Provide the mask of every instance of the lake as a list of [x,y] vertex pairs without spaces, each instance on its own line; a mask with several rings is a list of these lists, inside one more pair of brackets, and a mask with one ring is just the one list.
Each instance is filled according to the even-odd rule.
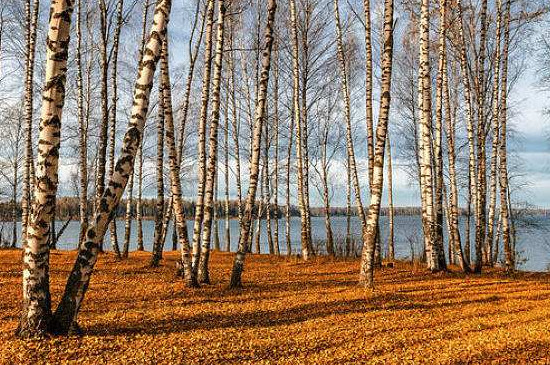
[[[517,245],[519,269],[527,271],[546,271],[550,263],[550,240],[548,240],[550,228],[550,221],[544,216],[532,216],[518,224],[518,240]],[[417,257],[421,251],[422,239],[421,221],[419,216],[410,216],[400,215],[395,217],[395,227],[394,225],[396,255],[397,259],[407,259],[411,257],[411,245]],[[79,234],[79,221],[72,221],[59,239],[58,249],[65,250],[72,250],[76,248],[76,240]],[[300,253],[300,217],[291,217],[291,244],[293,253]],[[314,242],[324,242],[326,238],[325,232],[324,217],[312,217],[312,234]],[[345,238],[346,226],[346,217],[340,216],[331,217],[333,231],[335,240],[342,242]],[[154,221],[144,219],[143,224],[144,245],[147,252],[151,250],[154,232]],[[238,239],[238,221],[234,219],[230,221],[231,239],[231,250],[235,252]],[[286,254],[285,225],[285,219],[279,219],[279,236],[281,253]],[[359,242],[361,227],[358,217],[351,217],[351,230],[353,238]],[[388,220],[386,216],[382,216],[380,220],[382,242],[386,245],[388,234]],[[266,224],[265,219],[261,225],[262,229],[260,242],[262,254],[268,252],[267,238],[265,234]],[[221,247],[225,247],[225,220],[218,221]],[[124,221],[118,219],[117,224],[119,242],[121,246],[124,234]],[[131,250],[136,250],[136,221],[132,223]],[[170,224],[165,249],[170,250],[172,246],[172,226]],[[11,230],[11,223],[7,221],[4,225],[4,235],[9,237]],[[110,249],[109,232],[105,237],[106,249]],[[464,220],[461,220],[461,234],[464,242]],[[188,231],[192,231],[193,221],[187,221]],[[60,229],[64,222],[58,222],[56,228]],[[473,226],[472,231],[472,251],[474,250],[473,243]],[[272,231],[276,227],[272,219]],[[20,223],[18,223],[19,232],[20,236]],[[500,252],[504,252],[501,247]]]

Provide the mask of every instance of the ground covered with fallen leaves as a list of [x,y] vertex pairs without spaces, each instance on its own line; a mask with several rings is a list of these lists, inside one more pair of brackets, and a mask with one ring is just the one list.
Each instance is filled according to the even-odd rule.
[[[134,253],[128,260],[119,262],[110,254],[101,255],[79,318],[85,336],[65,338],[57,337],[44,340],[24,341],[14,338],[21,298],[20,251],[0,251],[0,363],[12,364],[69,363],[105,364],[295,364],[422,363],[441,364],[478,363],[550,363],[550,275],[524,273],[509,277],[496,270],[482,275],[465,276],[459,273],[429,274],[421,268],[402,263],[380,270],[376,276],[377,286],[375,292],[357,287],[358,261],[315,258],[306,264],[297,259],[253,255],[247,258],[243,290],[229,291],[227,287],[233,254],[213,253],[211,269],[212,285],[190,290],[173,274],[178,253],[166,253],[162,268],[148,268],[150,253]],[[52,252],[51,286],[54,306],[59,299],[76,252]]]

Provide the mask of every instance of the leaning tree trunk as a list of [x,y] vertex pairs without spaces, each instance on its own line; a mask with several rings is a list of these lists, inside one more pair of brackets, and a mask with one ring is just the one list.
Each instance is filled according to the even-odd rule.
[[242,286],[241,279],[248,242],[248,236],[250,233],[250,227],[252,219],[252,211],[254,207],[258,182],[259,172],[259,163],[261,148],[262,125],[264,121],[267,98],[267,93],[271,62],[271,54],[273,42],[273,29],[277,4],[275,0],[268,0],[267,11],[268,12],[265,33],[265,45],[262,54],[262,65],[256,104],[255,113],[253,135],[253,145],[250,170],[250,180],[248,192],[242,224],[240,230],[238,249],[233,266],[230,283],[230,288],[237,288]]
[[109,182],[108,187],[101,198],[100,203],[86,235],[86,241],[81,244],[77,258],[66,285],[62,299],[55,313],[52,329],[54,333],[64,334],[78,332],[77,316],[89,283],[94,266],[97,261],[100,246],[111,218],[111,212],[119,203],[131,173],[133,172],[134,162],[142,138],[156,66],[160,56],[162,40],[165,34],[171,6],[171,0],[158,0],[155,9],[152,25],[145,52],[138,69],[138,75],[134,89],[133,105],[131,112],[131,118],[124,139],[120,155],[115,166],[115,172]]
[[220,0],[217,18],[217,35],[214,60],[214,65],[212,85],[212,111],[210,123],[208,161],[206,168],[204,194],[204,212],[199,266],[198,273],[199,282],[209,284],[210,282],[208,266],[210,253],[210,244],[214,209],[216,208],[214,202],[214,189],[218,166],[218,136],[220,113],[221,98],[220,93],[222,72],[224,44],[224,20],[227,10],[227,6],[224,0]]
[[183,203],[180,172],[180,164],[179,157],[176,146],[174,126],[172,110],[172,102],[170,76],[168,58],[168,41],[165,36],[162,49],[161,70],[161,79],[163,94],[165,114],[166,139],[168,150],[168,154],[170,165],[170,174],[171,190],[173,201],[173,210],[175,217],[175,228],[178,232],[178,237],[181,249],[181,260],[183,267],[184,275],[183,275],[186,285],[190,287],[197,287],[198,283],[191,268],[190,245],[185,232],[187,229]]
[[62,113],[65,97],[65,89],[70,31],[73,2],[66,0],[52,2],[50,12],[49,30],[47,35],[48,43],[46,62],[46,72],[41,115],[36,170],[36,182],[33,205],[26,240],[23,247],[23,297],[22,310],[17,335],[21,337],[43,336],[48,332],[51,320],[51,300],[49,288],[49,252],[48,241],[51,217],[55,214],[55,201],[58,184],[58,167]]
[[215,0],[209,0],[207,4],[207,17],[206,34],[204,56],[203,83],[202,87],[201,106],[198,127],[198,179],[197,196],[195,204],[195,212],[192,241],[192,265],[196,275],[198,275],[200,256],[201,258],[201,247],[200,242],[204,212],[204,194],[206,179],[206,165],[207,161],[206,148],[206,129],[208,109],[208,104],[210,92],[212,42],[213,34],[214,10]]
[[384,47],[382,57],[382,70],[380,108],[378,123],[376,130],[376,140],[374,160],[373,183],[371,187],[371,199],[366,228],[364,233],[360,277],[360,284],[369,287],[373,287],[374,283],[373,276],[374,271],[372,254],[374,249],[377,233],[383,184],[384,154],[388,127],[389,115],[391,100],[391,86],[393,47],[393,0],[385,0],[384,5],[384,36],[383,41]]

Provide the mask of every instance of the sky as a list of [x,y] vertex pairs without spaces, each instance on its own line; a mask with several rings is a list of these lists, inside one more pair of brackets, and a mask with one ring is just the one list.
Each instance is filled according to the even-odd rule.
[[[515,200],[524,201],[541,208],[550,208],[550,143],[547,132],[550,131],[550,125],[543,113],[545,107],[550,106],[549,93],[542,90],[537,86],[537,68],[535,59],[527,59],[526,64],[526,70],[522,77],[514,87],[510,100],[514,113],[511,123],[516,133],[510,144],[510,150],[516,153],[522,162],[519,170],[522,174],[521,181],[528,184],[515,192]],[[187,58],[187,34],[190,27],[189,15],[194,10],[183,5],[175,5],[170,27],[170,33],[174,40],[171,44],[173,64],[177,65]],[[418,187],[414,181],[410,181],[408,174],[399,167],[402,161],[395,160],[394,165],[393,180],[394,206],[416,206],[420,204]],[[332,203],[335,207],[346,205],[345,197],[346,171],[344,165],[336,164],[333,170],[332,182],[336,188]],[[363,183],[363,204],[368,206],[368,201],[366,161],[360,157],[357,164],[363,167],[360,171],[360,179]],[[322,202],[313,183],[311,205],[321,206]],[[73,166],[61,166],[61,180],[69,176]],[[194,183],[185,189],[189,199],[193,197]],[[243,178],[246,182],[247,166],[244,162],[242,166]],[[236,187],[232,183],[230,187],[232,197],[236,197]],[[220,179],[220,191],[223,192],[223,179]],[[387,202],[387,196],[384,192],[383,205]],[[150,188],[151,192],[145,194],[153,196],[155,190]],[[284,199],[281,191],[280,200]],[[358,144],[357,148],[361,148],[362,144]],[[357,94],[358,99],[362,95]]]

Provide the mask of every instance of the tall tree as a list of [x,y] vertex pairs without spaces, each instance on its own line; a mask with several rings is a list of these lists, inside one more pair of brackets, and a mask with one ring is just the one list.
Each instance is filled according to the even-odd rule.
[[384,5],[384,21],[382,65],[382,71],[380,101],[380,111],[377,124],[374,157],[373,183],[371,186],[371,198],[366,227],[364,233],[360,275],[360,284],[369,287],[373,287],[374,283],[373,277],[374,270],[373,261],[374,247],[376,243],[377,232],[383,184],[384,157],[386,140],[388,129],[389,116],[391,100],[391,86],[393,59],[393,15],[394,7],[393,0],[385,0]]
[[25,0],[25,7],[26,33],[26,44],[25,85],[24,105],[25,121],[25,149],[21,203],[22,213],[22,242],[26,241],[27,229],[29,224],[30,206],[32,199],[32,188],[34,185],[34,179],[31,175],[33,170],[33,151],[32,147],[33,141],[32,137],[33,129],[34,72],[37,30],[40,4],[39,0],[34,0],[31,5],[31,0]]
[[268,0],[267,9],[267,17],[265,33],[265,44],[262,51],[261,70],[259,86],[256,102],[253,135],[253,145],[250,172],[250,180],[243,218],[243,220],[240,230],[238,249],[233,265],[230,283],[230,288],[237,288],[242,286],[242,282],[241,278],[246,254],[252,218],[252,213],[256,197],[259,173],[259,162],[261,150],[261,139],[267,99],[267,92],[269,81],[271,62],[271,55],[273,43],[273,31],[275,16],[277,5],[275,0]]
[[434,208],[434,172],[432,168],[432,158],[433,154],[432,137],[432,121],[431,84],[429,50],[429,33],[430,5],[429,0],[422,0],[421,6],[420,23],[420,39],[419,56],[420,62],[418,87],[419,91],[420,129],[420,166],[421,188],[422,192],[421,196],[423,208],[423,226],[425,239],[427,260],[428,268],[432,271],[438,271],[446,269],[444,263],[440,261],[442,245],[437,234],[437,225]]
[[192,245],[192,262],[195,273],[198,277],[199,264],[201,253],[201,247],[200,242],[204,212],[204,193],[206,181],[206,165],[207,161],[206,148],[206,130],[208,111],[208,107],[211,83],[211,63],[213,32],[214,20],[215,0],[208,0],[207,5],[207,10],[204,57],[204,66],[203,70],[201,104],[198,128],[198,179],[197,196],[195,204],[195,216],[193,228]]
[[[199,265],[199,282],[204,283],[210,283],[208,267],[210,251],[211,234],[213,219],[213,214],[216,207],[214,199],[215,191],[215,183],[217,175],[218,165],[218,134],[220,114],[221,97],[220,93],[223,61],[225,22],[225,16],[227,12],[227,6],[224,0],[219,0],[218,4],[217,25],[217,36],[215,49],[214,64],[212,83],[212,109],[210,121],[209,143],[208,160],[206,168],[206,178],[204,202],[204,216],[202,232],[201,255]],[[218,221],[213,221],[216,226]]]
[[50,227],[49,223],[54,213],[58,182],[58,170],[62,111],[65,99],[65,90],[70,33],[73,2],[69,0],[51,2],[48,36],[48,44],[46,62],[46,71],[41,114],[36,171],[36,182],[33,205],[25,242],[23,248],[23,299],[22,310],[17,335],[21,337],[32,337],[45,335],[48,331],[51,319],[51,299],[49,287],[49,247],[47,243]]
[[304,145],[304,121],[300,112],[300,89],[299,56],[298,25],[296,4],[296,0],[289,0],[290,8],[291,26],[292,38],[292,59],[293,64],[292,68],[293,80],[293,110],[296,127],[296,151],[298,163],[298,202],[300,210],[301,220],[301,246],[302,256],[305,261],[309,259],[311,245],[308,224],[309,205],[307,205],[305,176],[304,172],[306,168],[305,164],[304,151],[308,147]]
[[182,193],[180,173],[180,163],[175,140],[175,130],[172,111],[172,102],[168,52],[168,40],[165,36],[162,47],[161,70],[162,95],[165,113],[166,141],[168,149],[168,154],[170,166],[170,177],[171,189],[175,219],[175,225],[174,229],[178,229],[178,236],[181,249],[181,260],[184,272],[184,279],[187,286],[192,287],[198,287],[198,282],[191,269],[190,245],[186,234],[184,233],[187,229],[182,197]]
[[513,271],[515,268],[515,252],[511,243],[510,212],[509,206],[510,202],[508,198],[509,194],[507,155],[507,138],[508,90],[508,71],[510,38],[511,6],[511,0],[507,0],[505,8],[502,59],[502,67],[500,101],[501,106],[500,121],[500,138],[499,157],[500,161],[499,170],[500,196],[500,211],[501,215],[503,244],[505,256],[505,266],[508,271]]
[[[114,171],[116,139],[118,91],[118,65],[120,37],[123,24],[123,14],[124,0],[118,0],[116,8],[116,24],[114,32],[113,43],[111,54],[111,94],[111,104],[109,108],[109,145],[108,162],[109,172],[108,176],[111,177]],[[111,221],[110,232],[111,243],[116,255],[120,257],[120,252],[118,242],[116,222],[116,217]],[[131,196],[133,189],[133,177],[130,180],[128,199],[131,203]]]
[[77,316],[89,283],[94,266],[97,261],[100,246],[111,218],[111,212],[118,204],[120,200],[134,166],[134,161],[142,138],[145,121],[149,106],[149,102],[155,70],[161,53],[162,40],[165,35],[171,7],[171,0],[158,0],[155,7],[153,21],[143,57],[138,68],[138,75],[134,89],[133,102],[130,121],[124,138],[120,155],[115,166],[115,172],[109,182],[106,190],[101,198],[92,223],[88,229],[85,242],[81,243],[76,260],[66,285],[63,296],[54,316],[52,332],[62,334],[78,332]]

